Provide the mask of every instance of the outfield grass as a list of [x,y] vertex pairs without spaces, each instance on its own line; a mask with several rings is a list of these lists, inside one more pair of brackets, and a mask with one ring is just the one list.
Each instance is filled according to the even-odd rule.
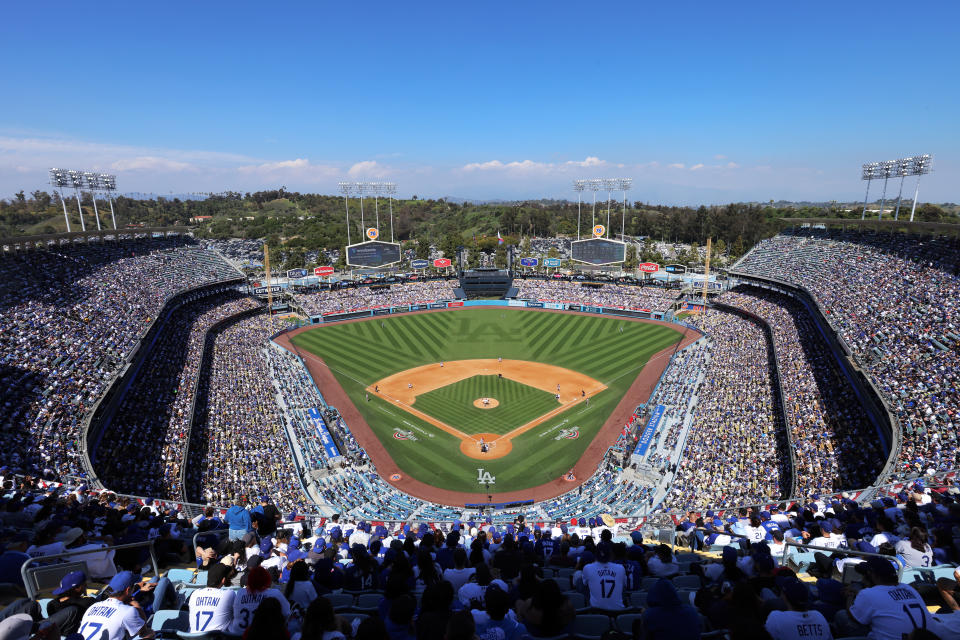
[[[495,492],[519,490],[552,481],[570,469],[599,430],[651,356],[681,339],[681,332],[666,326],[604,317],[493,308],[390,316],[359,322],[323,326],[295,335],[292,340],[297,347],[321,356],[397,464],[409,475],[431,485],[458,491],[477,492],[477,467],[482,467],[496,476]],[[365,386],[396,372],[440,361],[495,357],[542,362],[571,369],[597,379],[608,387],[584,405],[575,406],[514,439],[512,452],[503,458],[481,462],[461,454],[458,439],[375,396],[365,401]],[[562,428],[578,427],[580,439],[554,439]],[[399,440],[393,437],[395,428],[414,431],[418,440]],[[475,409],[476,413],[497,411]]]
[[[560,406],[554,395],[505,378],[501,379],[494,375],[479,375],[418,396],[412,407],[435,417],[467,434],[491,433],[504,434]],[[500,406],[485,409],[475,407],[473,402],[482,397],[495,398]]]

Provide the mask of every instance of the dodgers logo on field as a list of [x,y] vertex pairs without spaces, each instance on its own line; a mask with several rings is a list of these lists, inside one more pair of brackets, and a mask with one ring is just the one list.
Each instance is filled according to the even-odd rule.
[[558,441],[564,439],[578,439],[580,434],[578,428],[573,428],[569,429],[562,429],[554,439]]
[[394,428],[394,438],[400,440],[418,441],[418,439],[413,433],[412,431],[404,430],[398,428]]
[[396,481],[400,481],[402,479],[402,475],[398,473],[394,473],[390,475],[390,480],[396,482]]
[[366,233],[367,237],[371,240],[376,240],[379,235],[379,231],[375,228],[367,228]]
[[478,468],[478,473],[477,480],[478,484],[483,484],[490,485],[495,484],[495,476],[491,475],[490,472],[486,471],[482,468]]

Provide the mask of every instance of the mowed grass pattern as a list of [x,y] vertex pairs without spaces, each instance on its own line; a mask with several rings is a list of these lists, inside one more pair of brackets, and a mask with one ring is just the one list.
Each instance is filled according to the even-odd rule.
[[[539,485],[557,478],[572,467],[652,355],[678,342],[681,332],[667,326],[606,317],[499,308],[487,308],[379,317],[363,321],[319,327],[293,337],[296,347],[321,356],[397,464],[410,476],[445,489],[478,492],[476,469],[481,466],[496,476],[496,491],[511,491]],[[365,400],[365,386],[394,373],[425,364],[463,359],[496,357],[542,362],[568,368],[597,379],[608,387],[585,404],[574,407],[514,439],[512,452],[503,458],[483,462],[462,455],[458,439],[376,397]],[[560,428],[578,427],[581,435],[577,440],[553,440]],[[397,440],[393,436],[393,428],[412,429],[418,434],[418,441]]]
[[[479,375],[418,396],[412,407],[441,420],[467,434],[490,433],[502,435],[560,406],[554,395],[505,378],[501,379],[494,375]],[[473,402],[482,397],[494,398],[499,402],[498,406],[486,409],[475,407]]]

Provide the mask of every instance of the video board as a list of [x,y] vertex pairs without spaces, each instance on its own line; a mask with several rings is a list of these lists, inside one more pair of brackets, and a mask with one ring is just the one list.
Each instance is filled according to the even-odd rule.
[[575,241],[571,243],[571,256],[574,261],[595,265],[602,265],[620,263],[625,261],[625,243],[603,238],[593,238],[585,240]]
[[377,268],[400,262],[401,256],[400,244],[377,241],[370,241],[347,246],[347,264],[353,266]]

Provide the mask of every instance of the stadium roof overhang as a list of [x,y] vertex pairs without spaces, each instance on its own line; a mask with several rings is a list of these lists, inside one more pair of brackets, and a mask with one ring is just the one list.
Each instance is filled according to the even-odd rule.
[[884,220],[829,218],[781,218],[776,221],[782,226],[821,225],[828,227],[837,227],[878,230],[894,232],[921,233],[940,233],[960,236],[960,225],[940,222],[912,222],[888,219]]
[[172,227],[136,227],[113,230],[87,231],[47,234],[17,236],[6,238],[0,238],[0,248],[15,247],[24,249],[37,246],[55,245],[72,242],[79,240],[87,241],[92,238],[101,239],[112,237],[128,237],[150,235],[170,235],[187,233],[191,231],[190,227],[178,226]]

